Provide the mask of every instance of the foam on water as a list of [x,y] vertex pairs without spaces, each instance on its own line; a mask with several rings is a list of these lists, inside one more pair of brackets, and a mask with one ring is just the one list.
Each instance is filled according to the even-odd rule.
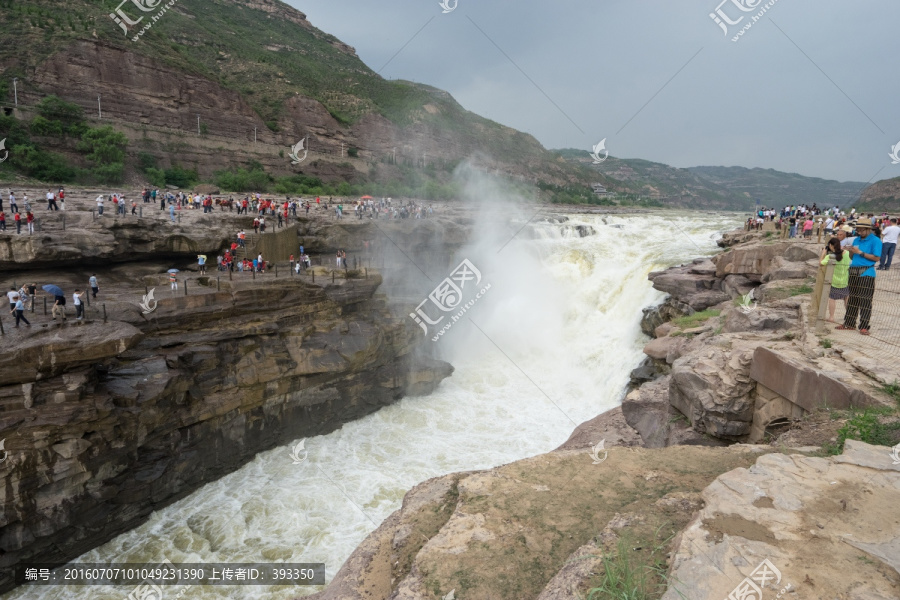
[[[575,425],[619,404],[630,370],[641,361],[640,310],[664,297],[649,286],[648,272],[713,252],[718,232],[740,224],[737,215],[676,216],[662,213],[642,216],[576,216],[568,224],[594,226],[597,235],[574,238],[555,224],[537,224],[535,239],[472,258],[492,288],[436,345],[457,370],[430,396],[408,398],[330,434],[306,440],[307,459],[300,465],[293,464],[290,445],[259,454],[250,464],[152,515],[147,523],[80,557],[77,562],[252,562],[325,562],[330,580],[357,544],[396,508],[409,488],[431,477],[457,471],[488,468],[551,450],[566,440]],[[6,598],[120,600],[131,590],[108,587],[45,587],[13,590]],[[182,598],[252,598],[287,599],[316,589],[253,587],[190,587]]]

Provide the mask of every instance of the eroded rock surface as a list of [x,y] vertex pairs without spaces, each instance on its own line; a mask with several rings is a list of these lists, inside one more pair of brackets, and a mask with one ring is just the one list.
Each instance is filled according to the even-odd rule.
[[[896,543],[900,535],[900,520],[895,509],[900,501],[900,465],[893,464],[889,449],[848,440],[843,455],[825,458],[778,454],[763,455],[750,469],[740,468],[722,475],[701,494],[706,505],[680,536],[670,574],[670,585],[662,600],[722,600],[756,572],[754,583],[763,591],[764,598],[785,597],[807,600],[830,598],[885,600],[900,597],[900,576]],[[766,561],[770,576],[761,581],[759,567]]]

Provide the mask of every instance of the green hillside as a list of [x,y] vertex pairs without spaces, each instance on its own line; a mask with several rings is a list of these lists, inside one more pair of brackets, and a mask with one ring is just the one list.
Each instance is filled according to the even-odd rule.
[[851,206],[859,197],[866,184],[861,182],[841,182],[777,171],[772,169],[733,167],[717,167],[704,166],[693,167],[688,170],[713,183],[726,187],[734,193],[746,195],[751,198],[760,200],[761,206],[780,207],[790,204],[817,204],[821,206]]
[[751,207],[753,201],[741,194],[734,193],[725,186],[714,183],[697,175],[686,169],[679,169],[660,163],[639,159],[622,159],[610,156],[599,165],[594,165],[588,151],[576,149],[564,149],[553,151],[571,162],[592,170],[595,180],[611,190],[637,198],[644,202],[662,206],[742,210]]

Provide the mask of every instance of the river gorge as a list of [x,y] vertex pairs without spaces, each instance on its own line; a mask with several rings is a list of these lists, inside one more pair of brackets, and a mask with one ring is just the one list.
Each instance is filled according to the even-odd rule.
[[[404,304],[414,300],[415,289],[426,293],[464,257],[476,266],[490,289],[459,325],[437,340],[422,342],[435,357],[450,362],[456,370],[429,395],[410,396],[327,434],[298,439],[256,455],[249,463],[156,512],[144,523],[78,558],[77,562],[157,562],[166,559],[176,563],[293,562],[326,563],[328,580],[366,536],[398,507],[406,492],[421,481],[447,473],[489,468],[552,450],[566,439],[578,424],[620,404],[632,369],[640,363],[645,338],[640,329],[642,309],[659,303],[664,295],[651,287],[647,273],[716,252],[719,234],[740,224],[739,215],[652,213],[632,214],[570,214],[567,218],[539,216],[529,223],[527,214],[500,228],[496,216],[475,219],[471,238],[444,260],[449,266],[444,274],[430,268],[428,279],[410,284],[411,265],[385,270],[383,289],[390,301],[394,289]],[[53,587],[15,590],[5,598],[119,599],[122,590],[100,587]],[[237,587],[195,588],[186,590],[187,598],[293,598],[298,588]]]

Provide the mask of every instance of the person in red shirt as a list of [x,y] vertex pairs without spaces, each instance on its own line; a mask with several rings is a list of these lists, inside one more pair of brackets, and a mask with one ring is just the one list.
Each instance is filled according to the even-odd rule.
[[16,226],[17,234],[21,234],[21,216],[19,212],[16,212],[14,218]]
[[29,234],[34,234],[34,214],[27,210],[26,217],[27,225]]
[[6,231],[6,217],[5,212],[0,211],[0,231]]

